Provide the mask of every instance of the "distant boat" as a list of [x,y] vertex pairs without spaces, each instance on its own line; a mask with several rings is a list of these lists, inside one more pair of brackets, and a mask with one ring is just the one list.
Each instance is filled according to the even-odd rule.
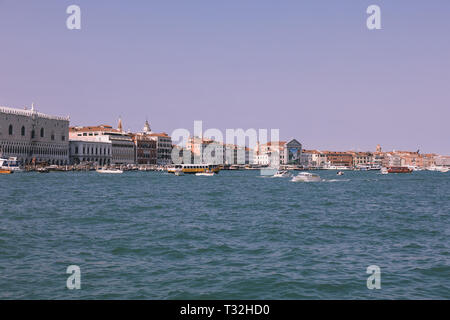
[[411,168],[405,167],[388,167],[387,169],[388,173],[411,173],[413,170]]
[[14,171],[7,169],[0,169],[0,174],[10,174],[14,173]]
[[123,170],[117,169],[108,169],[102,168],[104,169],[97,169],[96,172],[104,174],[122,174],[123,172]]
[[341,176],[345,174],[344,173],[343,171],[339,171],[338,173],[337,171],[337,175]]
[[380,174],[389,174],[388,169],[386,167],[382,167],[384,168],[381,168],[380,172],[382,173]]
[[282,178],[289,177],[292,175],[288,172],[290,171],[284,170],[280,170],[276,172],[273,176],[275,178]]
[[320,182],[321,180],[320,176],[319,176],[316,174],[314,174],[306,172],[300,172],[299,174],[291,179],[292,182]]
[[207,172],[211,171],[215,173],[219,173],[220,169],[220,165],[208,164],[177,164],[167,168],[167,172],[170,173],[176,173],[176,172],[181,170],[184,174],[193,174]]
[[449,171],[450,169],[446,167],[442,166],[430,166],[432,167],[428,167],[427,170],[432,171],[436,171],[445,173]]
[[9,157],[8,159],[4,158],[0,158],[0,169],[6,170],[10,170],[14,172],[21,172],[24,170],[20,168],[20,167],[16,157]]
[[174,171],[174,175],[179,176],[184,175],[184,171],[183,173],[182,169],[177,169]]
[[194,174],[197,176],[214,176],[215,174],[214,172],[210,171],[207,171],[203,172],[198,172]]

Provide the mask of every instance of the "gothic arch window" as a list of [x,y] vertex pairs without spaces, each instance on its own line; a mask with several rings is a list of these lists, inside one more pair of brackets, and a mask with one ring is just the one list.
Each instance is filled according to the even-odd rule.
[[35,130],[32,130],[31,133],[31,138],[34,139],[35,137]]
[[9,135],[13,135],[13,126],[11,125],[9,125]]
[[26,127],[22,126],[21,131],[21,135],[24,136],[25,136],[25,128]]
[[44,128],[41,128],[40,133],[40,137],[44,137]]
[[55,140],[55,136],[53,132],[52,131],[51,138],[52,141]]

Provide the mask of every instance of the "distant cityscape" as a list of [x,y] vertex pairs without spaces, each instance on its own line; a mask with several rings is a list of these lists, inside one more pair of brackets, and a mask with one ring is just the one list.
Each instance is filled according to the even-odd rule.
[[173,164],[173,153],[186,163],[204,163],[203,153],[206,149],[213,154],[212,160],[213,164],[228,166],[248,166],[261,167],[294,166],[309,169],[374,169],[385,167],[433,168],[438,166],[450,167],[450,156],[435,154],[423,154],[418,151],[383,151],[379,144],[374,151],[361,152],[349,151],[331,151],[304,149],[300,139],[291,139],[287,141],[271,141],[264,143],[257,142],[253,148],[224,143],[201,137],[190,137],[187,144],[182,147],[173,144],[171,136],[164,132],[153,132],[148,121],[143,124],[143,129],[139,132],[125,132],[120,118],[116,128],[105,124],[90,126],[70,126],[70,118],[48,115],[38,112],[33,106],[23,109],[0,107],[0,156],[4,158],[15,157],[23,166],[41,164],[62,166],[75,165],[114,166],[168,166]]

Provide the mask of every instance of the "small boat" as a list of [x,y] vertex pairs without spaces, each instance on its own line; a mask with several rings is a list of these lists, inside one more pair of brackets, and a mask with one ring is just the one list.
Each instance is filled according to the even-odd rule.
[[427,168],[428,171],[435,171],[445,173],[449,171],[449,168],[442,166],[432,166]]
[[336,173],[338,174],[336,175],[340,176],[344,175],[344,172],[340,171]]
[[299,174],[291,179],[292,182],[320,182],[321,180],[320,176],[319,176],[316,174],[314,174],[306,172],[300,172]]
[[103,168],[101,169],[97,169],[96,172],[104,174],[122,174],[123,172],[123,170],[117,169],[109,169]]
[[23,172],[23,169],[19,167],[19,162],[17,161],[17,157],[9,157],[8,159],[0,157],[0,169],[13,171],[14,172]]
[[174,175],[179,176],[184,175],[184,172],[180,169],[178,169],[174,171]]
[[39,167],[41,168],[37,168],[36,171],[36,172],[41,173],[49,173],[50,171],[50,170],[44,167]]
[[289,177],[292,175],[288,172],[290,171],[284,170],[280,170],[276,172],[273,176],[275,178],[282,178]]
[[0,174],[11,174],[15,172],[13,170],[5,169],[0,169]]
[[381,168],[380,173],[383,174],[389,174],[388,169],[386,167],[382,167],[384,168]]
[[388,173],[411,173],[413,170],[411,168],[405,167],[390,167],[388,168],[387,169]]
[[194,174],[197,176],[213,176],[216,174],[212,171],[204,171],[206,172],[200,172]]

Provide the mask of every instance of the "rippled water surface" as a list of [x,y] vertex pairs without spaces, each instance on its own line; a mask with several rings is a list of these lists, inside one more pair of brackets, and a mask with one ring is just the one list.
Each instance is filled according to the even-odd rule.
[[[157,172],[128,172],[121,175],[102,175],[95,173],[26,173],[1,176],[0,219],[0,299],[55,299],[283,299],[349,299],[353,298],[422,299],[450,298],[450,173],[424,172],[402,175],[381,175],[374,172],[350,172],[338,177],[334,171],[318,172],[326,181],[315,183],[292,183],[289,179],[260,177],[257,171],[223,171],[216,177],[183,176],[179,177]],[[77,264],[81,269],[81,290],[66,289],[66,267]],[[381,290],[367,290],[366,267],[377,264],[381,269]]]

